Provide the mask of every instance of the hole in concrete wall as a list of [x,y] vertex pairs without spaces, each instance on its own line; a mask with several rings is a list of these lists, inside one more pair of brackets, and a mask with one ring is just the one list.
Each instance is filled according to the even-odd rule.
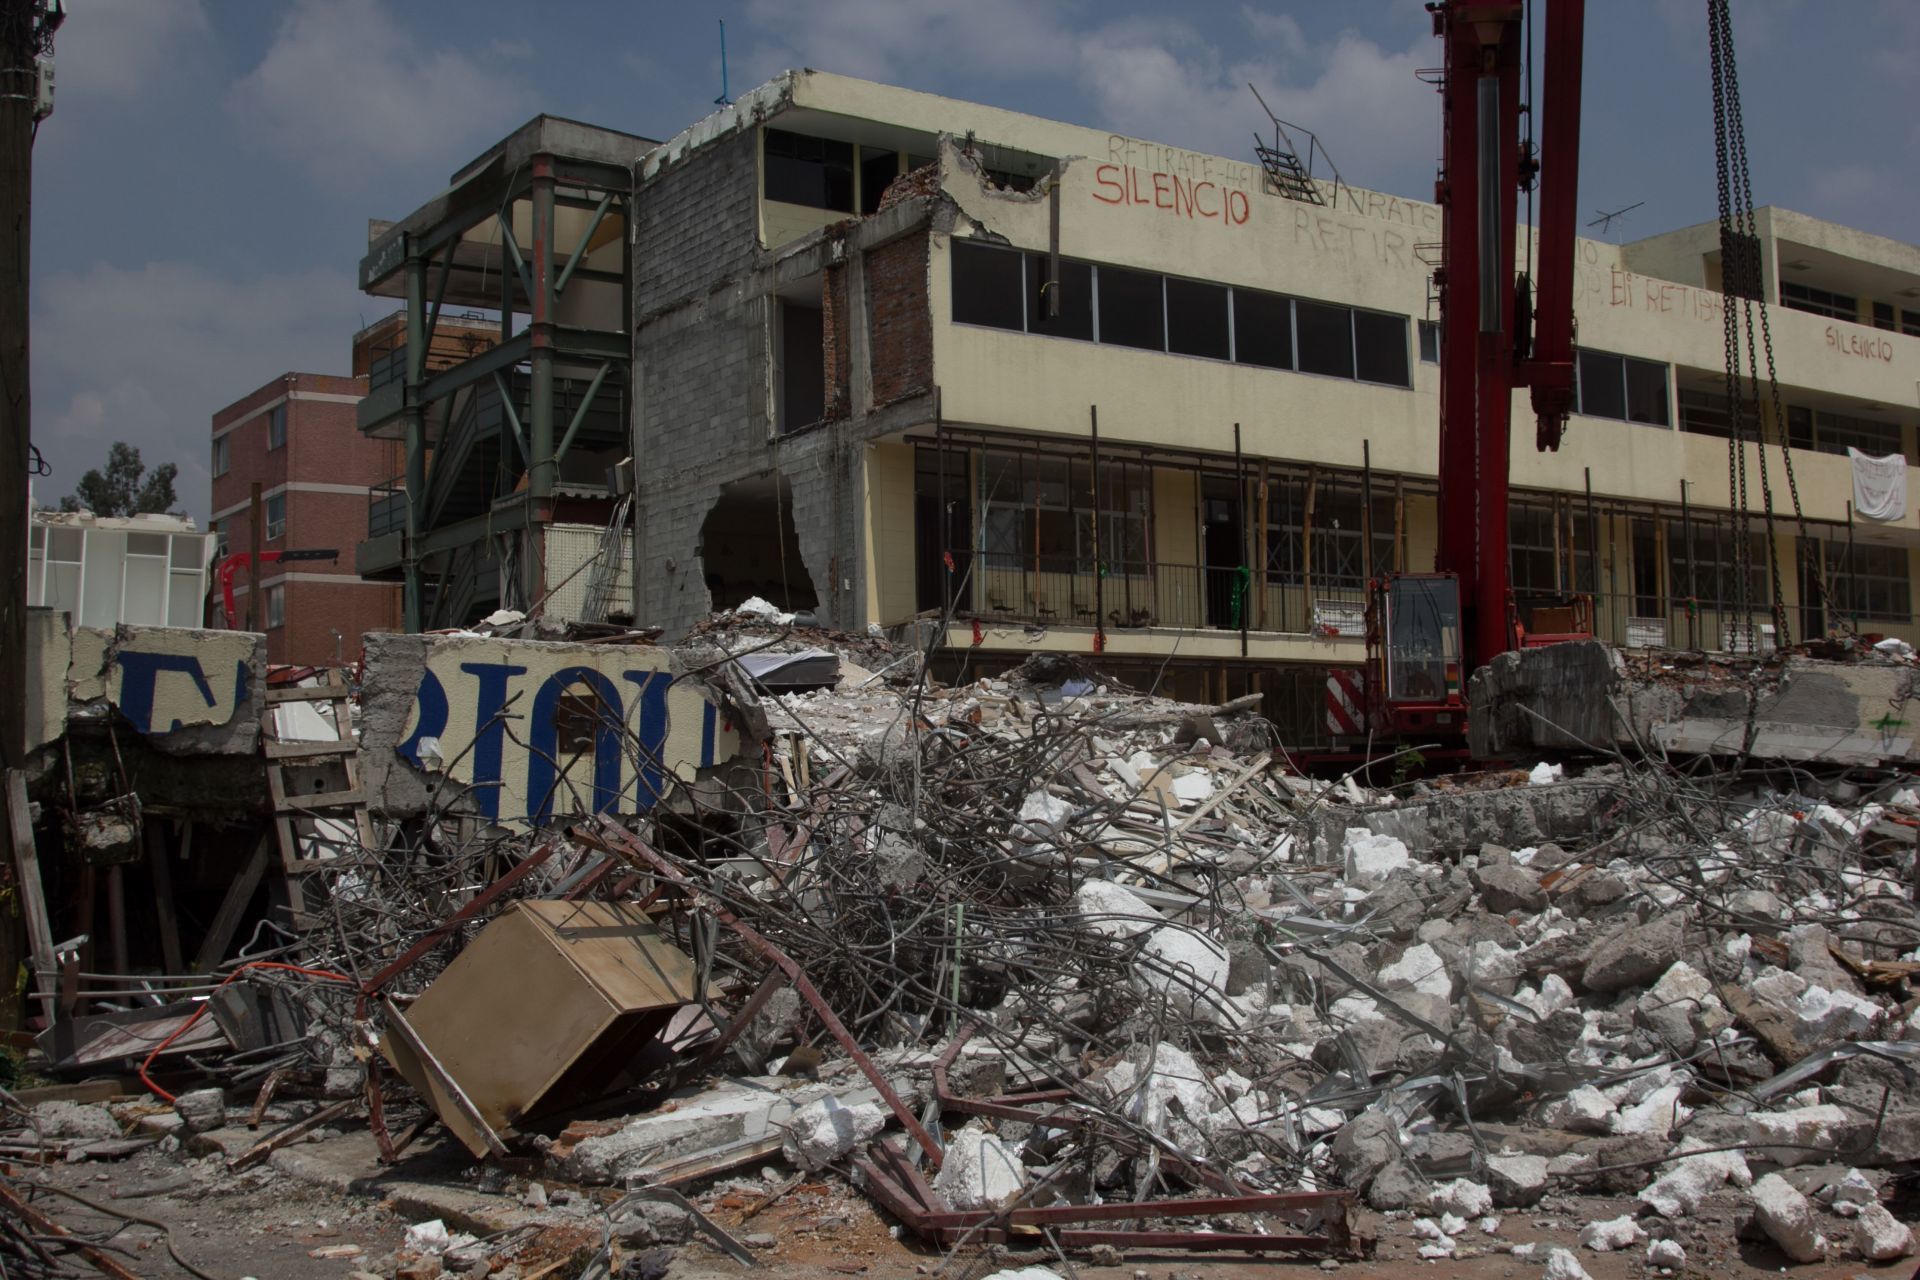
[[825,322],[822,278],[816,275],[780,291],[777,300],[776,364],[777,430],[783,433],[807,427],[822,420],[826,409]]
[[725,486],[702,524],[701,563],[714,611],[731,608],[756,595],[787,611],[817,608],[818,596],[802,557],[795,522],[790,484],[785,477],[772,472]]

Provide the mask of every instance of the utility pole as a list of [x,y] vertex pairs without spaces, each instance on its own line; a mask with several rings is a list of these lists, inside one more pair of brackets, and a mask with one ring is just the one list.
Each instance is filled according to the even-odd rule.
[[[52,34],[64,15],[62,0],[0,0],[0,765],[4,765],[5,828],[37,986],[44,992],[54,980],[54,960],[24,784],[27,691],[26,624],[27,497],[31,451],[28,353],[31,161],[36,122],[50,110],[50,66],[44,101],[39,57],[52,54]],[[16,972],[21,954],[19,935],[8,928],[6,971]],[[7,999],[7,1020],[18,1025],[18,1005]],[[49,1023],[55,1009],[50,998],[41,1001]]]

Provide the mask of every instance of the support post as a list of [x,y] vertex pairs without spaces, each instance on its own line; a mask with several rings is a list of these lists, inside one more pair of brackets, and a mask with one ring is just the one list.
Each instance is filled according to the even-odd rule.
[[1234,422],[1234,436],[1236,492],[1236,524],[1239,558],[1236,587],[1239,593],[1238,607],[1240,638],[1240,656],[1247,657],[1249,653],[1250,570],[1248,565],[1247,542],[1246,481],[1240,422]]
[[1103,653],[1105,648],[1104,615],[1104,574],[1100,522],[1101,496],[1100,469],[1100,448],[1097,405],[1090,405],[1092,526],[1094,590],[1094,653]]
[[0,765],[15,770],[25,764],[27,505],[30,449],[29,353],[30,196],[37,52],[44,14],[38,0],[0,0],[0,127],[0,228],[4,228],[5,247],[0,249],[0,468],[0,606],[0,747]]
[[259,608],[261,546],[263,534],[263,509],[262,482],[254,481],[250,487],[249,535],[250,549],[247,566],[248,574],[248,591],[246,615],[247,631],[255,632],[261,629],[258,624],[264,620],[264,612]]
[[554,280],[555,180],[552,157],[542,155],[533,159],[531,226],[531,317],[529,327],[531,366],[530,450],[532,457],[529,492],[531,506],[524,544],[527,599],[538,600],[545,594],[544,527],[551,519],[551,502],[556,473],[554,381],[556,327],[554,312]]
[[419,545],[423,533],[422,522],[425,493],[425,407],[423,396],[427,331],[425,308],[425,261],[409,235],[406,254],[406,380],[403,390],[405,445],[405,529],[403,606],[405,631],[412,633],[423,630],[424,614]]

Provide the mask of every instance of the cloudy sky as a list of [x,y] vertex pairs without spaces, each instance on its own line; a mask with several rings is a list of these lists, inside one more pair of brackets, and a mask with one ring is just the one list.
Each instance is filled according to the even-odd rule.
[[[1110,0],[738,0],[715,4],[577,0],[73,0],[58,39],[58,111],[41,129],[35,153],[33,325],[34,437],[55,470],[35,490],[49,503],[120,439],[139,445],[148,463],[178,462],[182,504],[205,519],[211,413],[287,370],[346,373],[351,332],[392,308],[352,288],[368,217],[400,217],[437,191],[454,168],[539,110],[665,139],[708,111],[721,86],[717,19],[726,19],[735,94],[790,65],[844,72],[1226,155],[1247,155],[1262,114],[1245,86],[1252,81],[1280,115],[1320,132],[1348,182],[1404,195],[1429,196],[1438,144],[1438,100],[1413,74],[1440,57],[1419,0],[1188,0],[1173,6]],[[1915,68],[1920,56],[1920,5],[1910,0],[1734,0],[1755,199],[1917,240]],[[1607,0],[1589,5],[1581,208],[1592,212],[1645,202],[1624,221],[1628,239],[1715,217],[1704,0]]]

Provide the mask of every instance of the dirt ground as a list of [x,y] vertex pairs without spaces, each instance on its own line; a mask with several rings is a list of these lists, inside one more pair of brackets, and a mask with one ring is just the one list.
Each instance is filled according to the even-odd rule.
[[[1117,1266],[1094,1266],[1074,1257],[1070,1269],[1045,1248],[970,1250],[947,1259],[916,1244],[854,1189],[831,1177],[803,1182],[748,1219],[747,1212],[765,1199],[749,1176],[692,1190],[693,1201],[736,1236],[772,1236],[756,1267],[744,1267],[698,1241],[677,1250],[668,1280],[735,1280],[766,1275],[815,1280],[850,1275],[978,1280],[1002,1268],[1040,1264],[1071,1280],[1251,1280],[1327,1270],[1364,1280],[1401,1280],[1411,1269],[1472,1280],[1528,1280],[1541,1274],[1550,1246],[1572,1248],[1594,1280],[1637,1280],[1655,1273],[1644,1264],[1644,1247],[1606,1255],[1577,1247],[1577,1235],[1586,1223],[1633,1213],[1635,1205],[1625,1197],[1551,1197],[1529,1210],[1506,1213],[1494,1236],[1469,1228],[1454,1259],[1421,1260],[1407,1217],[1357,1211],[1356,1233],[1375,1244],[1372,1257],[1334,1263],[1318,1258],[1184,1255],[1163,1250],[1130,1254]],[[68,1189],[100,1205],[170,1224],[177,1249],[195,1266],[220,1280],[344,1280],[353,1270],[370,1267],[401,1244],[408,1222],[372,1195],[337,1191],[269,1167],[229,1176],[216,1157],[198,1159],[149,1151],[122,1162],[65,1165],[26,1171],[22,1181]],[[1853,1260],[1795,1267],[1769,1245],[1740,1240],[1745,1199],[1730,1190],[1670,1229],[1689,1255],[1680,1275],[1755,1279],[1787,1273],[1810,1280],[1872,1276],[1905,1279],[1916,1274],[1914,1259],[1874,1268]],[[191,1275],[170,1259],[159,1234],[44,1192],[38,1205],[63,1225],[122,1249],[128,1266],[141,1276],[172,1278]],[[571,1274],[563,1260],[599,1237],[588,1225],[547,1229],[515,1255],[523,1276],[556,1262],[552,1280]],[[517,1203],[525,1182],[516,1178],[499,1192],[504,1203]],[[617,1193],[580,1187],[571,1191],[582,1200],[601,1200]],[[1847,1223],[1827,1216],[1822,1229],[1844,1239]],[[765,1182],[769,1189],[788,1179],[787,1171],[777,1164]],[[1532,1257],[1514,1257],[1510,1247],[1532,1242]],[[549,1194],[571,1190],[549,1182]]]

